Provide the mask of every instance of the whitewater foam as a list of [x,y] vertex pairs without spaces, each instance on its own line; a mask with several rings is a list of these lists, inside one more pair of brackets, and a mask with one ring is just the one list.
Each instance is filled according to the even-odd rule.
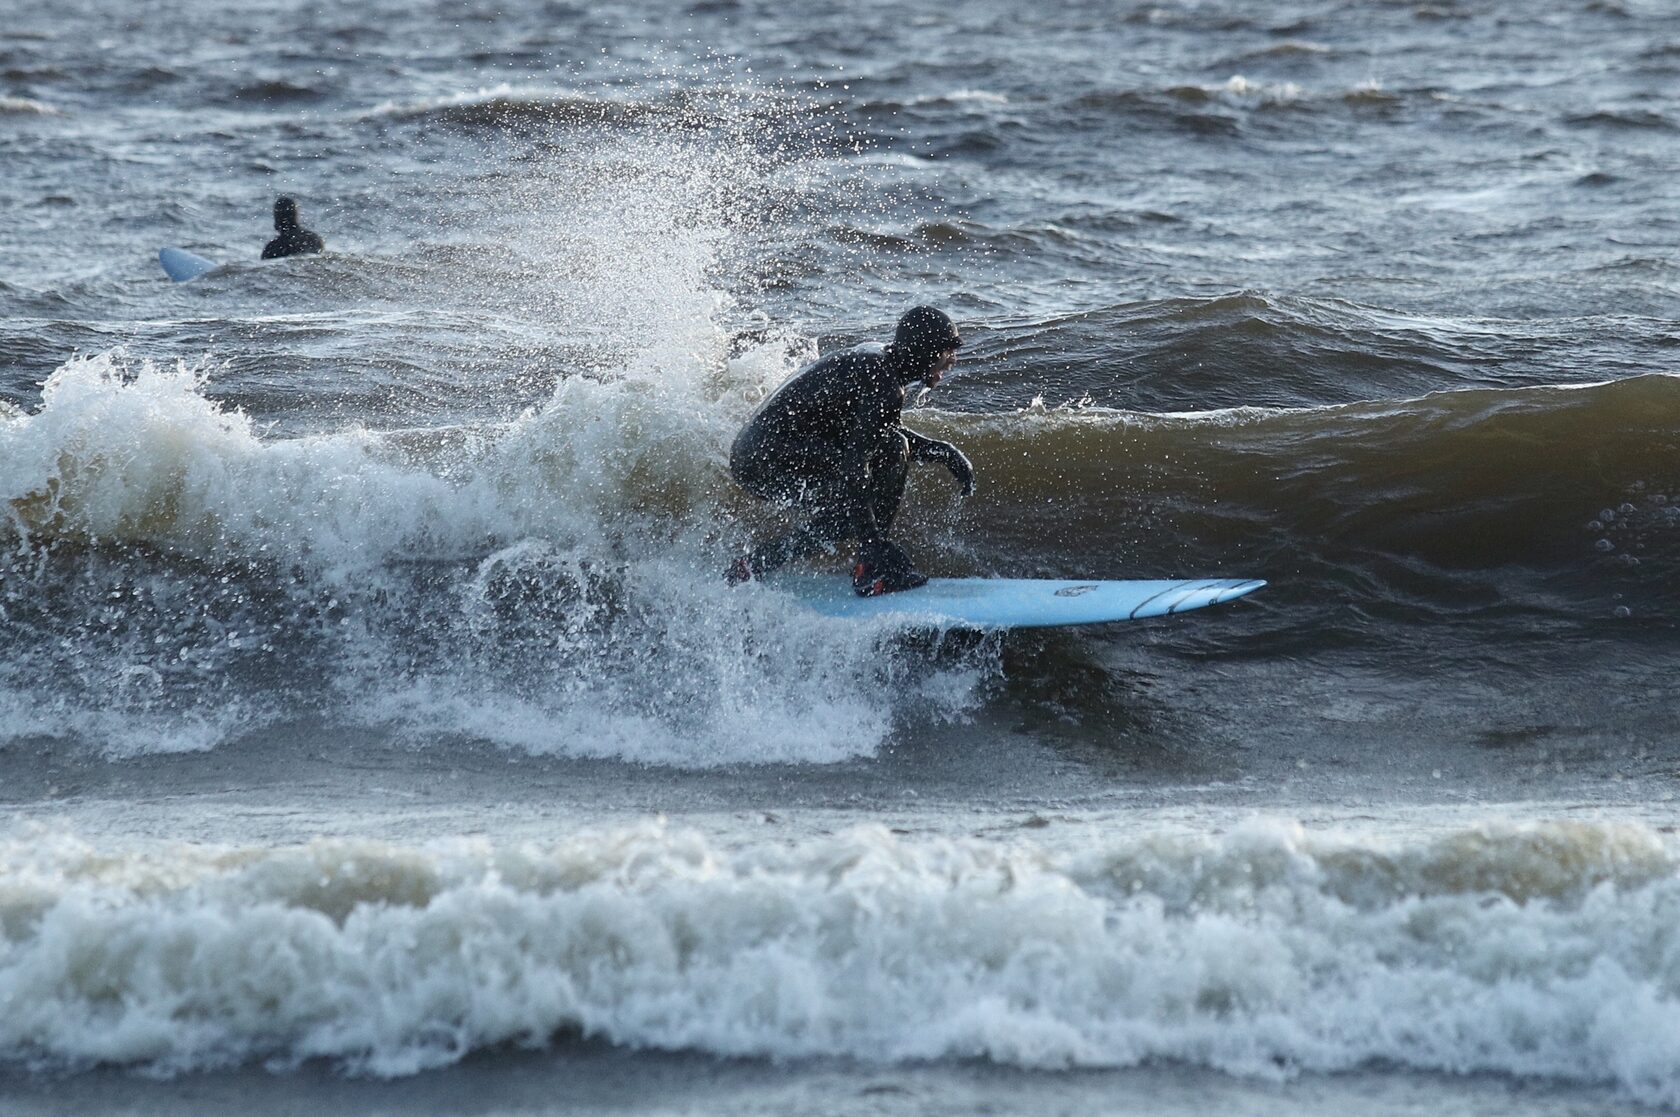
[[743,850],[657,824],[585,833],[551,848],[454,841],[410,847],[338,840],[274,850],[166,846],[104,851],[60,833],[20,833],[4,850],[0,984],[0,1052],[49,1065],[112,1061],[170,1071],[264,1058],[276,1066],[324,1056],[376,1075],[408,1074],[498,1043],[541,1045],[572,1032],[628,1046],[782,1058],[841,1056],[883,1063],[977,1057],[1022,1067],[1120,1067],[1166,1058],[1267,1079],[1381,1062],[1411,1068],[1609,1083],[1645,1103],[1680,1106],[1680,1011],[1674,928],[1680,897],[1673,853],[1653,831],[1614,825],[1498,825],[1410,842],[1309,835],[1291,824],[1256,821],[1222,837],[1081,834],[1069,845],[908,838],[874,828]]
[[[26,615],[0,668],[5,693],[52,692],[24,734],[87,741],[109,757],[200,748],[295,717],[319,717],[357,737],[369,729],[433,743],[466,737],[528,752],[686,765],[834,761],[873,753],[892,729],[898,664],[867,626],[827,633],[781,594],[726,590],[719,571],[757,529],[727,474],[726,448],[751,406],[815,349],[805,337],[748,315],[753,344],[743,349],[725,323],[736,313],[725,286],[743,246],[801,186],[796,154],[766,152],[728,129],[722,138],[654,132],[586,145],[498,180],[501,219],[518,226],[509,252],[446,293],[481,313],[502,311],[579,342],[580,366],[556,377],[550,397],[508,421],[386,432],[359,425],[283,438],[213,397],[225,370],[211,360],[170,365],[112,352],[71,358],[47,379],[38,408],[0,413],[0,497],[7,511],[5,589]],[[930,690],[944,714],[956,716],[984,674],[964,665]],[[741,132],[758,118],[737,105]]]

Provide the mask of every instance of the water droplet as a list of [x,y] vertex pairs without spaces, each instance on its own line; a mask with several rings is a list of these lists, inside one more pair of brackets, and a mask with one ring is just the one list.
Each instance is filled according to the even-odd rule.
[[1600,539],[1595,543],[1595,547],[1598,551],[1606,553],[1613,551],[1615,546],[1613,542],[1608,539]]
[[1625,502],[1620,505],[1617,511],[1622,514],[1628,514],[1633,512],[1636,510],[1634,505]]
[[1617,606],[1613,611],[1613,616],[1620,619],[1625,619],[1631,616],[1631,611],[1629,607],[1625,606]]

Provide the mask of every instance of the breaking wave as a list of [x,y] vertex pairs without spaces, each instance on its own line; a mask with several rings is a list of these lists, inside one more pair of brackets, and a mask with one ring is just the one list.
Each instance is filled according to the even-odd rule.
[[0,887],[0,995],[13,1007],[0,1022],[0,1054],[37,1065],[136,1064],[167,1072],[261,1060],[277,1068],[324,1056],[371,1075],[407,1075],[501,1043],[541,1046],[576,1035],[631,1047],[775,1058],[844,1057],[879,1063],[978,1058],[1023,1068],[1123,1067],[1164,1058],[1270,1080],[1371,1064],[1609,1085],[1646,1104],[1680,1105],[1680,1006],[1673,963],[1680,890],[1673,850],[1652,830],[1616,824],[1493,825],[1414,841],[1309,834],[1290,824],[1253,821],[1220,838],[1160,833],[1065,842],[910,839],[872,828],[739,851],[661,824],[582,834],[554,847],[508,846],[466,840],[411,846],[335,840],[279,850],[166,846],[111,851],[60,834],[20,833],[6,847]]

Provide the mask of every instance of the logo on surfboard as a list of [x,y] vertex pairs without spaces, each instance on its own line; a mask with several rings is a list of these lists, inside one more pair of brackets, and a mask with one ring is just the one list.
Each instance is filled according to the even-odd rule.
[[1053,592],[1056,597],[1077,597],[1098,589],[1098,585],[1091,584],[1064,587]]

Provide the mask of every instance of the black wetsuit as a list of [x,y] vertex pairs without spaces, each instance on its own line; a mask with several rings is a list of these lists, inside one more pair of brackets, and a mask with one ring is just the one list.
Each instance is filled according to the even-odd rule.
[[742,487],[759,498],[790,503],[803,522],[793,533],[759,548],[748,560],[752,575],[768,572],[792,559],[810,555],[830,544],[854,538],[865,548],[884,543],[902,497],[911,461],[927,461],[947,465],[969,493],[973,484],[970,463],[954,446],[908,431],[901,422],[906,386],[922,376],[896,359],[892,347],[865,346],[827,356],[804,368],[762,403],[735,440],[730,457],[731,472]]
[[301,226],[297,219],[295,205],[290,208],[277,204],[275,214],[275,227],[278,234],[266,244],[261,254],[261,259],[271,259],[300,254],[311,254],[323,252],[325,242],[318,234]]

